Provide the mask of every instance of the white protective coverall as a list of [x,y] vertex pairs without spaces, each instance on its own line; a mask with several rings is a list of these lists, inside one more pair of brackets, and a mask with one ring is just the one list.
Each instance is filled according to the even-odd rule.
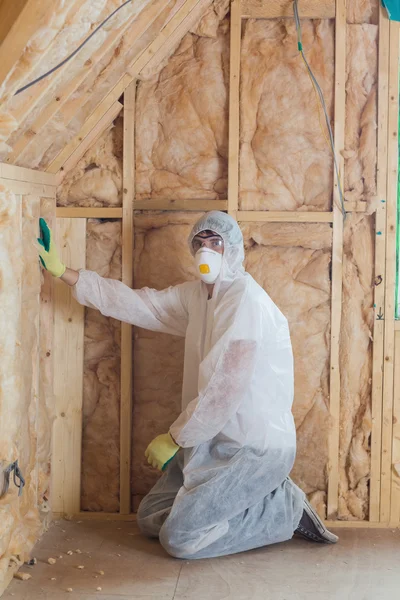
[[243,268],[244,252],[242,233],[235,220],[224,213],[213,211],[200,219],[194,227],[188,241],[192,253],[192,239],[201,231],[212,230],[224,239],[224,250],[221,272],[210,300],[205,284],[200,281],[189,282],[160,291],[145,288],[135,291],[117,281],[103,278],[91,271],[82,270],[74,291],[76,299],[82,304],[100,310],[102,314],[151,330],[186,337],[181,415],[170,427],[171,434],[181,448],[155,486],[140,504],[137,523],[144,534],[159,538],[167,553],[180,558],[205,558],[234,553],[290,539],[297,527],[303,512],[304,494],[289,478],[296,452],[296,433],[291,409],[293,398],[293,357],[287,320],[266,293]]

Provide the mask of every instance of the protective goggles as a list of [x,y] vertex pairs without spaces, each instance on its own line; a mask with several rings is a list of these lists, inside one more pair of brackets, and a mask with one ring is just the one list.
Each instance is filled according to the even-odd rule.
[[219,236],[215,235],[211,235],[206,237],[195,236],[192,242],[192,247],[195,254],[197,251],[204,247],[217,251],[223,249],[224,245],[223,239]]

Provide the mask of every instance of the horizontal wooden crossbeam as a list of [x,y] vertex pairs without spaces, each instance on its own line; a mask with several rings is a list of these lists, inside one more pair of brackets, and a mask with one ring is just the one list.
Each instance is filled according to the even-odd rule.
[[[293,0],[242,0],[241,5],[241,17],[244,18],[266,19],[284,17],[293,17]],[[336,4],[335,0],[299,0],[299,14],[300,18],[331,19],[335,18],[336,12]]]

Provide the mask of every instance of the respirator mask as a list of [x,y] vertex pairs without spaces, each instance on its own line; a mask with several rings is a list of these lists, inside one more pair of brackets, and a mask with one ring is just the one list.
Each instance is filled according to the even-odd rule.
[[195,255],[195,262],[197,275],[201,280],[207,284],[214,284],[220,274],[222,263],[222,254],[203,246],[203,248],[199,249]]

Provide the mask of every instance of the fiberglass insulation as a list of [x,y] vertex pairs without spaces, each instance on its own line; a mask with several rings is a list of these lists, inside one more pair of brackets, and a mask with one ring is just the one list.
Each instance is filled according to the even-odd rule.
[[[107,51],[101,58],[94,52],[89,60],[90,69],[85,78],[54,116],[37,134],[32,137],[28,146],[18,158],[17,164],[24,166],[39,167],[44,169],[64,147],[73,136],[78,133],[86,119],[90,116],[97,106],[117,83],[126,72],[128,65],[156,38],[160,31],[169,21],[183,4],[184,0],[171,0],[162,7],[157,16],[148,27],[143,25],[145,29],[139,36],[137,27],[129,27],[118,44]],[[38,107],[29,114],[23,129],[30,133],[30,126],[40,114],[42,108]],[[22,135],[20,130],[10,138],[10,146]],[[57,97],[62,97],[63,88],[58,87],[56,91]],[[65,77],[67,91],[70,78]],[[79,69],[73,68],[74,75],[79,74]],[[54,99],[54,89],[52,94],[49,99]],[[150,5],[147,10],[153,10]],[[139,22],[144,23],[143,19]]]
[[[39,349],[40,271],[35,244],[40,210],[40,201],[39,197],[26,196],[22,198],[0,187],[0,300],[2,308],[0,312],[0,351],[1,355],[0,376],[0,487],[3,488],[3,470],[17,458],[26,483],[22,497],[18,499],[18,490],[11,481],[9,491],[0,501],[0,586],[6,575],[11,556],[25,561],[42,530],[40,510],[43,506],[42,492],[48,488],[48,469],[43,468],[45,458],[38,445],[49,447],[44,441],[45,436],[49,442],[51,435],[50,418],[41,419],[42,412],[39,406]],[[41,452],[39,461],[37,451]]]
[[[59,63],[75,50],[102,21],[118,7],[122,5],[123,0],[94,0],[61,2],[57,0],[47,0],[48,6],[46,15],[27,45],[21,57],[0,89],[0,125],[0,154],[7,147],[5,142],[12,147],[18,136],[11,135],[20,125],[24,129],[24,124],[27,106],[31,108],[25,125],[29,126],[46,104],[55,98],[63,98],[63,87],[87,67],[90,58],[127,19],[133,19],[151,0],[136,0],[122,9],[99,30],[70,62],[49,77],[16,96],[11,95],[16,89],[42,75]],[[35,142],[36,153],[28,155],[37,165],[43,153],[54,140],[47,140],[39,136],[42,140],[38,146]],[[61,125],[49,129],[55,135],[67,132]],[[38,94],[41,101],[34,107]],[[114,47],[111,54],[117,51]]]
[[156,198],[173,199],[213,199],[226,198],[227,190],[228,95],[229,51],[229,23],[226,18],[221,23],[214,37],[202,37],[189,33],[184,37],[178,49],[158,75],[139,84],[136,109],[136,199]]
[[[306,68],[297,49],[297,37],[294,23],[289,19],[273,20],[247,20],[244,29],[241,54],[240,153],[240,208],[244,210],[329,210],[331,205],[332,185],[332,163],[330,149],[320,129],[318,104]],[[302,20],[303,47],[310,65],[323,91],[329,115],[332,115],[334,74],[334,23],[328,20],[316,21]]]
[[115,124],[103,134],[100,138],[85,154],[74,169],[67,173],[57,192],[57,205],[62,206],[111,206],[121,206],[122,202],[122,138],[123,118],[116,118]]
[[[119,512],[119,452],[120,378],[120,337],[121,331],[120,322],[102,315],[97,310],[85,308],[84,346],[83,430],[82,453],[82,486],[81,501],[83,510],[113,512]],[[101,276],[117,279],[121,279],[121,221],[107,222],[89,220],[87,224],[86,268],[95,271]]]

